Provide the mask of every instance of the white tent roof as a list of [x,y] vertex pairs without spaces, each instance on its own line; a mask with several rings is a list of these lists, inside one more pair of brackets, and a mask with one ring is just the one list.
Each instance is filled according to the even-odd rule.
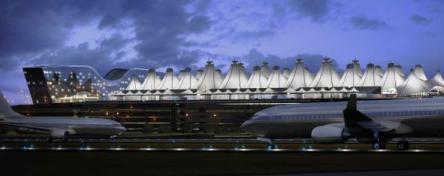
[[197,79],[192,75],[191,70],[190,68],[186,68],[186,69],[182,71],[182,75],[178,85],[177,89],[189,89],[193,88],[196,83],[197,83]]
[[261,68],[259,66],[255,66],[253,72],[249,78],[249,79],[246,86],[248,87],[246,88],[267,88],[267,82],[268,82],[266,77],[262,74],[261,73]]
[[179,81],[183,78],[185,70],[190,68],[187,68],[189,67],[185,68],[185,69],[180,71],[177,77],[177,78]]
[[395,65],[395,68],[399,75],[402,75],[400,76],[405,77],[406,76],[402,69],[401,65],[397,65],[399,64]]
[[305,68],[304,63],[302,59],[298,59],[296,62],[295,66],[289,76],[287,82],[286,87],[290,87],[294,89],[297,89],[301,87],[306,87],[310,86],[311,82],[313,81],[313,77],[311,73]]
[[384,72],[381,67],[382,66],[376,65],[375,66],[375,73],[381,77],[385,76],[384,75]]
[[391,63],[389,63],[387,69],[387,70],[384,75],[381,82],[381,87],[382,91],[388,90],[392,90],[404,83],[404,79],[403,77],[399,71],[395,66],[395,64]]
[[160,90],[164,90],[175,89],[178,87],[179,81],[175,76],[172,68],[167,68],[165,75],[162,80],[162,81],[160,85]]
[[201,75],[202,77],[203,71],[204,70],[199,69],[201,70],[198,70],[195,76],[196,79],[200,79]]
[[220,81],[219,82],[219,86],[220,85],[222,81],[223,81],[225,76],[224,75],[220,69],[216,69],[215,76],[216,80]]
[[217,72],[212,61],[208,61],[202,74],[200,77],[200,78],[196,84],[195,88],[199,90],[200,91],[205,92],[211,89],[215,89],[219,87],[220,83],[222,82],[221,73]]
[[424,81],[428,80],[427,79],[426,75],[425,74],[422,66],[420,65],[416,65],[413,72],[418,78]]
[[435,74],[435,76],[430,80],[430,84],[434,86],[439,86],[444,87],[444,80],[442,76],[439,71]]
[[422,80],[416,75],[414,71],[412,71],[408,77],[401,86],[397,87],[397,90],[398,94],[403,95],[414,95],[426,93],[429,91],[429,86],[426,81]]
[[354,60],[352,64],[348,64],[344,73],[340,81],[340,85],[344,87],[353,87],[358,86],[358,84],[362,76],[362,74],[359,63],[357,60]]
[[340,79],[338,75],[334,69],[332,63],[330,59],[327,58],[323,60],[322,63],[320,70],[319,70],[310,86],[311,87],[331,87],[340,86]]
[[290,74],[290,70],[288,68],[284,68],[282,72],[283,76],[288,79],[288,78]]
[[267,78],[270,76],[271,72],[270,66],[269,66],[267,62],[263,62],[263,64],[261,66],[261,73]]
[[363,75],[360,65],[359,61],[355,59],[354,59],[351,64],[352,64],[353,68],[353,71],[356,75],[357,73],[359,77],[362,77]]
[[382,77],[379,72],[378,74],[377,68],[373,65],[375,64],[368,64],[366,70],[358,84],[358,86],[363,87],[372,87],[381,86],[381,83]]
[[286,84],[286,79],[282,74],[280,70],[279,66],[274,66],[272,71],[268,79],[267,83],[267,87],[270,88],[285,88]]
[[241,63],[238,63],[238,61],[233,61],[231,65],[231,67],[225,78],[219,87],[221,89],[235,89],[246,88],[247,82],[248,82],[248,78],[243,67]]
[[126,88],[126,90],[140,90],[142,88],[142,84],[140,82],[136,77],[132,77],[130,82]]
[[143,83],[141,89],[144,90],[156,90],[160,88],[161,80],[157,74],[155,70],[156,69],[149,69],[148,73]]

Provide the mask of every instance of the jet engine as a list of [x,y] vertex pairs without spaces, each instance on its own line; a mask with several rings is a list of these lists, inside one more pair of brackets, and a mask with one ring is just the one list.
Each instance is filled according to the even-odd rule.
[[350,136],[349,134],[344,131],[344,127],[343,124],[328,124],[330,125],[325,125],[316,127],[312,130],[311,135],[312,139],[316,142],[323,143],[337,143],[346,141]]

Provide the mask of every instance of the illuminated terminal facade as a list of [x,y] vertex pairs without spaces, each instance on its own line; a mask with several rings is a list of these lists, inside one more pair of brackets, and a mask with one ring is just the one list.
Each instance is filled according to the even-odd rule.
[[347,65],[343,73],[339,75],[330,59],[324,59],[319,70],[315,73],[310,72],[305,66],[303,60],[298,59],[292,69],[281,69],[277,66],[270,67],[266,62],[260,66],[255,66],[249,74],[241,62],[233,61],[229,70],[224,74],[209,60],[203,69],[194,71],[189,68],[176,72],[170,67],[164,72],[159,72],[154,69],[143,69],[139,68],[127,69],[113,69],[102,77],[94,68],[87,66],[52,66],[28,67],[23,69],[34,104],[93,101],[151,101],[174,100],[231,100],[274,99],[340,99],[351,93],[355,93],[364,98],[383,96],[419,96],[436,95],[444,90],[444,81],[439,72],[431,79],[427,78],[422,67],[418,64],[407,76],[402,70],[400,65],[389,63],[384,71],[379,65],[369,64],[363,72],[357,59]]
[[95,69],[88,66],[52,66],[28,67],[23,69],[34,104],[13,106],[16,111],[29,116],[57,116],[100,117],[119,121],[130,131],[138,132],[159,133],[182,132],[189,133],[220,134],[236,134],[241,133],[240,125],[258,111],[275,105],[319,101],[330,101],[343,100],[351,93],[356,93],[362,98],[375,99],[400,96],[421,96],[438,95],[444,91],[444,81],[439,72],[431,78],[427,78],[422,68],[419,64],[408,74],[404,73],[399,65],[389,63],[385,69],[373,64],[367,64],[366,69],[361,69],[359,62],[355,60],[346,67],[342,74],[338,73],[330,59],[324,59],[320,68],[317,72],[310,72],[304,64],[303,60],[296,60],[292,69],[281,69],[276,66],[270,66],[266,63],[255,67],[250,71],[246,71],[242,63],[234,61],[227,72],[222,72],[216,68],[212,62],[208,62],[201,70],[193,70],[186,68],[177,73],[169,67],[164,73],[154,69],[114,69],[102,77]]

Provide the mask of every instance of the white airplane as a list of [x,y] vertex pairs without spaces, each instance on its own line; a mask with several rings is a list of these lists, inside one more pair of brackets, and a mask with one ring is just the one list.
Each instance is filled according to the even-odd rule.
[[49,139],[58,138],[64,139],[65,137],[73,135],[80,136],[101,136],[114,137],[126,131],[126,128],[119,123],[115,121],[97,118],[80,118],[63,116],[51,117],[48,116],[44,117],[39,116],[33,117],[27,117],[16,112],[11,108],[1,92],[0,90],[0,126],[1,132],[6,133],[10,128],[19,132],[43,132],[49,134]]
[[[322,103],[311,103],[292,105],[285,105],[277,106],[265,109],[256,113],[253,118],[243,123],[241,128],[245,131],[257,135],[259,140],[266,141],[272,144],[272,140],[276,138],[312,138],[315,142],[322,143],[339,143],[347,141],[349,139],[356,139],[361,143],[371,143],[373,149],[384,149],[388,140],[395,139],[400,139],[397,143],[397,149],[402,150],[408,149],[410,145],[407,138],[423,138],[444,137],[444,99],[440,98],[418,99],[390,100],[366,101],[357,102],[356,95],[351,95],[347,104],[344,102]],[[361,110],[356,109],[358,103]]]

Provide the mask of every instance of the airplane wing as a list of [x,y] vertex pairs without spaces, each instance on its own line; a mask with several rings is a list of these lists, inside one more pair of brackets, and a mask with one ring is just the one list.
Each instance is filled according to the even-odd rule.
[[358,110],[357,109],[357,99],[356,94],[351,94],[347,106],[343,111],[343,114],[345,126],[348,130],[369,130],[375,132],[386,132],[394,130],[394,128],[389,127],[385,125],[384,124],[383,122],[379,122],[375,121],[369,117]]
[[382,123],[378,122],[371,120],[373,121],[367,121],[357,122],[358,125],[362,128],[367,129],[373,131],[386,132],[394,130],[393,128],[390,128],[386,126]]

